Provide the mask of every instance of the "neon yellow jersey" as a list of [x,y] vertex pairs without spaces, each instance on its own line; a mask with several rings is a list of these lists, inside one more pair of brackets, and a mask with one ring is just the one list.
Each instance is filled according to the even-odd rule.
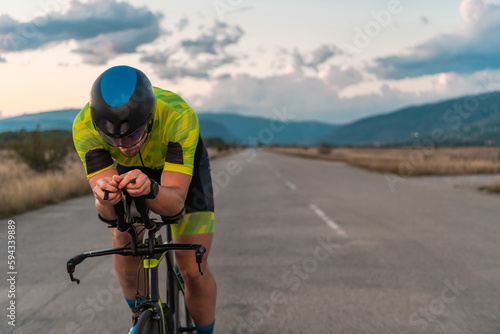
[[108,144],[103,140],[95,129],[91,119],[89,103],[82,109],[75,119],[73,125],[73,136],[74,144],[85,168],[88,178],[114,166],[114,161],[123,166],[130,167],[141,166],[157,170],[180,172],[192,176],[196,149],[199,137],[199,122],[196,113],[178,94],[154,87],[156,106],[153,127],[141,149],[139,154],[133,157],[126,157],[121,154],[118,149]]

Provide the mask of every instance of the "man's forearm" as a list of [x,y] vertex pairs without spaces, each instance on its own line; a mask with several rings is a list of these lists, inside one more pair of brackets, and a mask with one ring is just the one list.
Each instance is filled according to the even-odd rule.
[[96,199],[95,202],[96,209],[100,216],[105,219],[108,220],[113,220],[117,218],[115,211],[113,206],[106,206],[102,204]]
[[146,199],[148,207],[154,212],[160,215],[167,216],[173,216],[178,214],[184,207],[185,199],[180,196],[181,191],[179,188],[171,187],[166,187],[160,186],[158,194],[155,199]]

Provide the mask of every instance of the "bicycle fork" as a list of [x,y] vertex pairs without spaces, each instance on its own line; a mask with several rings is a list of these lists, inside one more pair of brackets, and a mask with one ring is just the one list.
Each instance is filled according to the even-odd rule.
[[[131,310],[135,313],[142,312],[147,309],[152,309],[155,315],[154,320],[158,321],[162,329],[160,333],[169,333],[169,331],[173,325],[171,322],[171,317],[164,313],[170,311],[163,307],[159,293],[159,283],[158,266],[165,255],[172,252],[163,252],[159,258],[153,255],[146,256],[142,261],[144,269],[144,287],[145,295],[140,295],[138,291],[135,297],[141,301],[136,307]],[[166,325],[168,327],[167,331]]]

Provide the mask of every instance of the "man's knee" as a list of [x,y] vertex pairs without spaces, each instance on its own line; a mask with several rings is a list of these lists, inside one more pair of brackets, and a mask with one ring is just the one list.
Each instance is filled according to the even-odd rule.
[[[185,261],[177,263],[182,276],[184,280],[188,285],[195,282],[203,277],[200,272],[198,266],[196,262],[193,257],[193,263],[190,263]],[[203,264],[202,267],[203,271],[206,271],[209,267],[205,264]]]
[[112,233],[113,245],[113,247],[123,247],[128,243],[129,243],[131,239],[129,234],[127,233],[120,232],[116,230],[115,233]]

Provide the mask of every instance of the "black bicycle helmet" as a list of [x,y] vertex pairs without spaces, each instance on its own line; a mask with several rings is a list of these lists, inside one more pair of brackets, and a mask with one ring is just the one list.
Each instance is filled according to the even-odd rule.
[[110,68],[100,75],[95,81],[91,90],[90,107],[92,120],[96,128],[100,134],[113,138],[121,138],[130,135],[139,128],[146,125],[154,117],[155,99],[153,89],[151,83],[145,74],[140,70],[127,66],[116,66]]

